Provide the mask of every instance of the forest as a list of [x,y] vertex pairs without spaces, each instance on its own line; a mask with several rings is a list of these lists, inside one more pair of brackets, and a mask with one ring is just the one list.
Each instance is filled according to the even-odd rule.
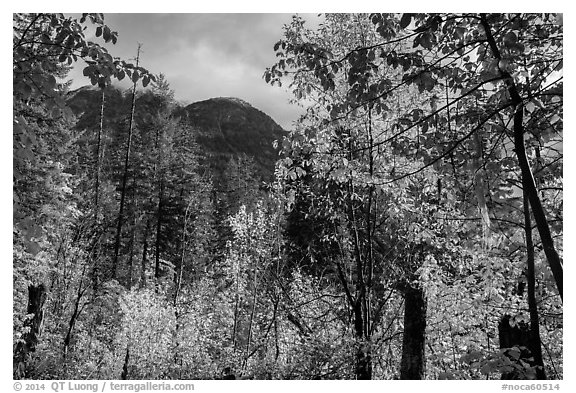
[[[270,49],[277,61],[262,69],[262,84],[291,91],[291,103],[304,109],[289,131],[240,98],[216,98],[188,105],[178,102],[164,70],[149,70],[140,61],[140,46],[133,61],[112,57],[107,49],[121,39],[101,14],[14,13],[13,18],[13,379],[159,380],[262,379],[293,380],[347,379],[408,380],[563,379],[563,22],[561,14],[325,14],[319,26],[310,27],[301,16],[294,15]],[[82,67],[86,87],[71,89],[68,76],[73,67]],[[119,88],[120,80],[130,81],[130,89]]]

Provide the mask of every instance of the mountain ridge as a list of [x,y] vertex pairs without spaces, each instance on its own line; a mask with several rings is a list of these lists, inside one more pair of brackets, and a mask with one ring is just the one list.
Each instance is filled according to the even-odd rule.
[[243,153],[254,158],[264,177],[272,174],[278,151],[272,145],[274,140],[281,138],[288,133],[268,115],[241,98],[233,97],[216,97],[205,100],[198,101],[176,111],[175,114],[193,127],[205,131],[203,135],[199,136],[199,144],[210,147],[211,153],[222,154],[230,153],[234,155]]
[[[206,154],[215,157],[214,161],[221,161],[211,166],[219,172],[225,170],[225,163],[231,157],[244,154],[253,158],[259,170],[262,180],[270,180],[274,170],[274,165],[278,155],[278,150],[273,147],[273,141],[282,139],[288,133],[266,113],[258,109],[244,99],[236,97],[215,97],[195,102],[184,106],[176,104],[171,114],[191,127],[196,136],[197,142]],[[80,128],[87,128],[96,121],[99,115],[101,103],[101,90],[90,86],[83,86],[69,93],[68,103],[73,111],[79,118],[77,123]],[[106,92],[105,107],[105,115],[119,118],[129,113],[130,96],[115,87],[108,87]],[[139,109],[138,100],[148,95],[150,91],[145,91],[137,98],[136,113]]]

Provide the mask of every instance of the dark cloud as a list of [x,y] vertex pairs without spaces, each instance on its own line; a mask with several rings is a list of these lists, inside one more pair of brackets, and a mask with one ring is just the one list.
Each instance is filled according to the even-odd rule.
[[[142,65],[154,72],[165,74],[176,94],[176,99],[192,102],[218,96],[232,96],[242,98],[271,116],[285,128],[289,128],[302,110],[288,104],[289,94],[282,89],[267,85],[262,78],[265,69],[276,61],[273,46],[282,36],[282,26],[291,21],[291,14],[157,14],[106,14],[105,18],[110,27],[119,33],[118,43],[109,49],[111,54],[126,59],[135,57],[138,42],[143,44]],[[81,80],[81,74],[76,70],[73,76],[77,85],[86,83]],[[308,16],[311,21],[316,17]]]

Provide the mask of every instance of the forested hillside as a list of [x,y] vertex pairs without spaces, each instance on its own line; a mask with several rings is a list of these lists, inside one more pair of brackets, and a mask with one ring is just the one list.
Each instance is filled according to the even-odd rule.
[[[106,48],[122,38],[104,23],[103,14],[84,14],[79,20],[60,14],[13,14],[13,374],[15,379],[563,379],[563,28],[557,14],[326,14],[318,28],[308,28],[302,17],[294,16],[272,49],[277,63],[262,67],[263,84],[287,87],[305,111],[289,132],[242,98],[220,97],[182,105],[162,70],[148,70],[140,63],[140,46],[133,62],[112,57]],[[88,86],[71,90],[68,76],[72,67],[81,67]],[[130,89],[119,88],[116,82],[129,79]],[[95,30],[95,43],[84,28]]]

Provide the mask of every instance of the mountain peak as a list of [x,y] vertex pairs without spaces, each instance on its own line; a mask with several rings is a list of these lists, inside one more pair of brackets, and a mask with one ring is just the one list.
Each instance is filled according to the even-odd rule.
[[284,134],[284,130],[271,118],[266,114],[253,106],[245,100],[235,97],[215,97],[209,99],[193,103],[183,108],[186,116],[192,124],[211,127],[221,129],[225,124],[237,129],[239,125],[256,126],[264,132]]
[[191,125],[201,131],[198,137],[199,142],[203,145],[207,153],[219,155],[231,155],[244,154],[253,157],[262,172],[264,178],[269,178],[273,172],[274,164],[277,158],[278,152],[272,145],[274,140],[281,140],[286,133],[272,118],[242,99],[234,97],[217,97],[193,103],[178,111],[177,115]]
[[[273,141],[282,139],[286,133],[272,118],[246,101],[236,97],[215,97],[206,100],[195,102],[184,107],[177,106],[174,110],[173,115],[192,126],[192,132],[197,133],[197,141],[207,155],[214,157],[213,161],[220,160],[221,164],[234,156],[244,154],[253,158],[264,179],[268,179],[272,176],[275,162],[278,156],[278,150],[273,147]],[[99,122],[101,102],[101,93],[99,89],[89,86],[80,88],[70,93],[68,100],[68,104],[79,118],[77,127],[88,129]],[[118,88],[110,87],[106,89],[105,109],[106,113],[105,122],[108,123],[124,117],[130,108],[131,95],[125,95]],[[137,98],[136,111],[145,111],[146,100],[140,102],[146,95]]]
[[217,97],[206,100],[208,101],[214,101],[229,102],[237,104],[246,107],[253,108],[251,104],[242,99],[235,97]]

